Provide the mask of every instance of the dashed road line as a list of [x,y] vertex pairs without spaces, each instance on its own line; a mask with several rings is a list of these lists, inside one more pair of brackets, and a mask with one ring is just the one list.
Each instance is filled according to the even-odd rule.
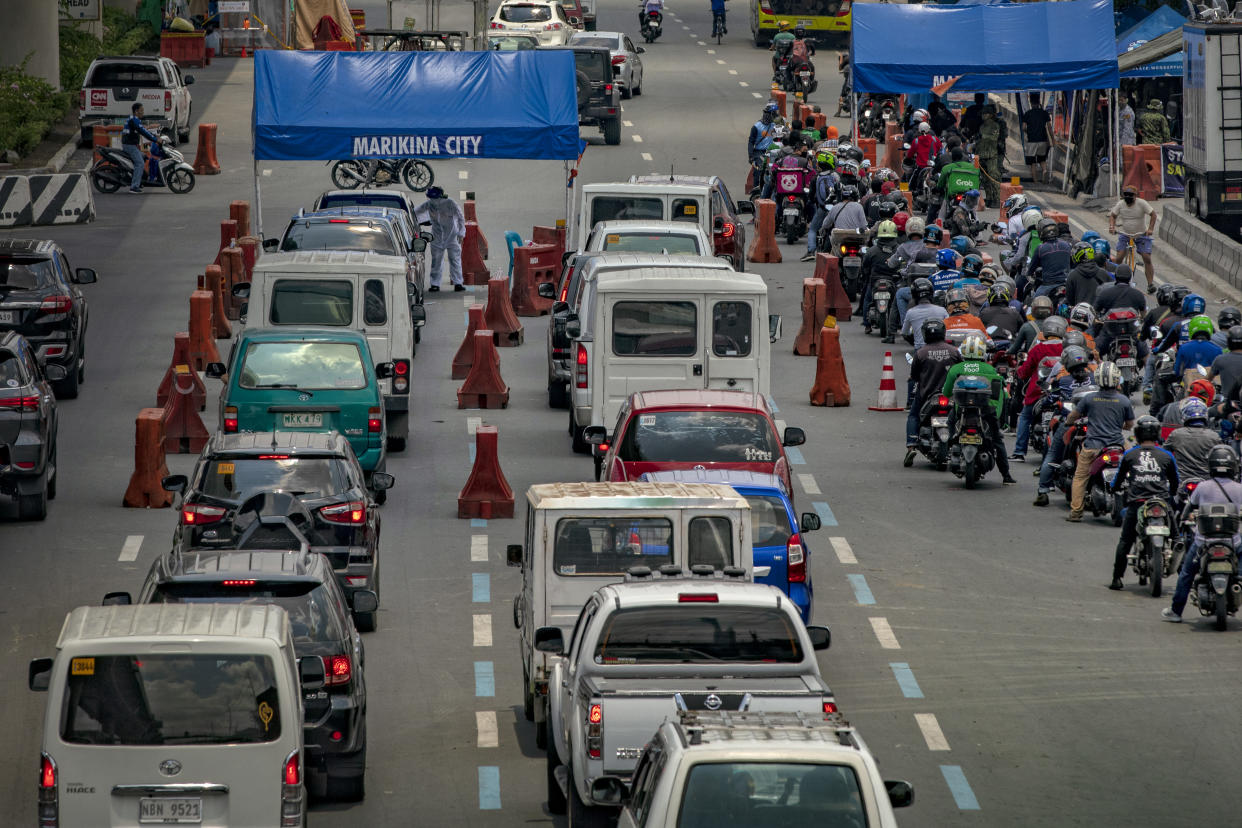
[[830,537],[829,540],[840,563],[844,565],[850,565],[857,564],[858,562],[847,539],[843,537]]
[[739,71],[731,69],[727,72],[731,75],[737,75]]
[[472,619],[473,639],[473,646],[478,647],[491,647],[493,643],[492,628],[492,618],[491,614],[475,614]]
[[822,526],[834,526],[838,525],[838,521],[827,503],[822,501],[816,501],[811,504],[821,519]]
[[798,474],[798,480],[805,493],[809,495],[818,495],[822,493],[813,475],[809,473]]
[[492,711],[476,711],[477,748],[498,748],[498,726],[496,713]]
[[472,562],[486,562],[488,559],[488,536],[477,534],[471,536],[471,543],[470,558]]
[[623,120],[623,126],[627,127],[631,127],[633,126],[633,122],[628,120]]
[[866,581],[865,576],[858,574],[850,574],[846,576],[855,594],[856,602],[861,605],[871,605],[875,604],[875,599]]
[[482,423],[482,417],[477,416],[466,417],[466,422],[468,434],[472,436],[476,434],[477,430]]
[[934,714],[928,713],[915,714],[915,718],[930,751],[949,751],[950,747]]
[[701,46],[705,46],[707,44],[703,41],[697,41],[697,45]]
[[649,162],[654,160],[651,154],[652,153],[644,152],[641,155],[642,159]]
[[689,31],[689,27],[688,25],[684,25],[682,26],[683,30]]
[[494,666],[492,661],[476,661],[474,665],[475,679],[475,691],[477,697],[495,697],[495,689]]
[[459,197],[461,201],[467,200],[467,191],[463,190],[459,192]]
[[869,620],[882,649],[901,649],[900,645],[887,619],[883,617],[872,617]]
[[490,576],[486,573],[472,573],[472,602],[477,603],[490,603]]
[[478,771],[479,805],[480,810],[501,810],[499,774],[499,766],[479,766]]
[[131,535],[126,537],[119,555],[118,562],[130,562],[135,561],[141,548],[144,537],[143,535]]
[[[763,96],[757,92],[751,92],[752,96],[757,99],[762,99]],[[740,82],[740,85],[747,86],[746,82]]]
[[960,766],[954,765],[941,765],[940,769],[957,805],[960,810],[980,810],[980,806]]
[[637,134],[630,136],[634,142],[638,143],[642,143],[643,141],[642,137]]
[[786,455],[791,465],[806,465],[806,461],[799,448],[794,447],[786,447]]
[[707,49],[706,52],[707,54],[712,55],[716,54],[716,50],[712,49]]
[[726,61],[722,59],[717,59],[716,62],[719,65],[726,65]]
[[908,663],[890,662],[890,667],[896,679],[903,694],[907,698],[924,698],[923,693]]
[[487,520],[479,518],[472,518],[470,524],[471,528],[487,528]]
[[[744,81],[739,81],[739,86],[744,88],[749,87],[749,83]],[[763,97],[758,93],[751,93],[754,97],[758,98]]]

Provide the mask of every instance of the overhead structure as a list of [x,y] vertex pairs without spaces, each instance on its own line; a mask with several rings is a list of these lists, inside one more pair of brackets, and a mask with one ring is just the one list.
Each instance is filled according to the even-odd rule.
[[1182,29],[1180,27],[1155,38],[1118,56],[1119,69],[1124,77],[1144,77],[1148,75],[1133,73],[1155,63],[1162,63],[1170,55],[1176,55],[1177,75],[1182,75],[1183,51]]
[[[1117,37],[1118,60],[1121,77],[1126,78],[1155,77],[1181,77],[1183,58],[1180,46],[1174,51],[1158,57],[1150,58],[1144,63],[1132,65],[1125,59],[1129,53],[1136,52],[1163,35],[1175,33],[1180,44],[1181,28],[1186,19],[1170,6],[1161,6],[1142,20]],[[1140,59],[1148,57],[1149,52],[1138,53]]]

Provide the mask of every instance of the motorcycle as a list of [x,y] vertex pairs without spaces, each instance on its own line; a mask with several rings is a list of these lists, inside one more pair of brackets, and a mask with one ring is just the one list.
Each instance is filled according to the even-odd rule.
[[[150,156],[143,179],[144,186],[166,186],[172,193],[185,194],[191,191],[195,184],[195,175],[192,166],[185,161],[182,154],[171,147],[171,140],[166,136],[161,136],[159,142],[151,145]],[[90,174],[93,187],[102,194],[114,193],[123,186],[128,187],[132,182],[133,164],[129,157],[120,149],[107,146],[96,147],[100,157],[92,167]]]
[[917,450],[938,470],[943,471],[947,466],[950,448],[949,417],[952,401],[948,396],[940,394],[924,403],[920,413],[920,422],[916,445]]
[[1171,522],[1170,506],[1163,499],[1153,498],[1130,507],[1139,509],[1136,523],[1137,531],[1137,550],[1128,556],[1130,566],[1137,575],[1140,586],[1149,585],[1152,597],[1160,597],[1164,577],[1172,572],[1170,568],[1172,550],[1170,546]]
[[788,244],[795,244],[806,231],[809,222],[807,212],[811,199],[811,186],[813,175],[809,169],[802,167],[778,167],[773,169],[775,199],[780,206],[780,214],[778,218],[777,235],[784,235]]
[[1157,416],[1164,406],[1177,399],[1181,389],[1180,379],[1175,370],[1176,356],[1172,350],[1155,355],[1156,362],[1153,374],[1154,378],[1150,409],[1150,413]]
[[341,189],[365,188],[374,185],[382,187],[402,182],[413,192],[423,192],[434,183],[434,174],[428,163],[420,159],[347,159],[328,163],[332,165],[331,178],[335,186]]
[[1138,368],[1138,350],[1135,337],[1136,329],[1140,322],[1136,313],[1129,309],[1122,309],[1108,313],[1103,323],[1103,330],[1110,338],[1109,349],[1107,358],[1117,365],[1122,375],[1122,393],[1128,396],[1137,389],[1141,380]]
[[782,77],[782,86],[787,93],[791,93],[805,101],[811,92],[817,90],[817,84],[814,65],[808,60],[795,60],[788,58],[781,63]]
[[1116,497],[1112,489],[1112,484],[1116,476],[1120,462],[1125,450],[1122,446],[1109,446],[1092,461],[1084,505],[1089,508],[1095,517],[1110,516],[1114,526],[1120,526],[1122,522],[1121,499]]
[[888,277],[877,277],[874,282],[871,301],[865,323],[867,329],[878,328],[882,338],[889,336],[889,307],[894,295],[894,281]]
[[[1007,349],[1010,341],[1006,339],[994,339],[993,346],[988,353],[988,361],[1001,377],[1008,404],[1000,420],[1002,424],[1016,425],[1016,419],[1021,408],[1021,400],[1022,396],[1016,371],[1019,361],[1015,356],[1008,353]],[[994,332],[990,328],[989,335]]]
[[866,251],[867,236],[860,231],[843,228],[834,228],[830,235],[831,250],[839,259],[839,268],[842,284],[851,302],[855,301],[860,291],[862,257]]
[[953,401],[956,412],[956,426],[950,437],[949,454],[949,470],[956,476],[964,479],[964,486],[968,489],[974,488],[977,481],[991,470],[995,461],[991,448],[992,442],[983,413],[991,403],[993,395],[991,383],[981,377],[973,376],[963,376],[956,381],[953,388]]
[[1239,516],[1237,507],[1231,504],[1207,504],[1201,507],[1196,518],[1196,527],[1203,541],[1199,561],[1199,570],[1189,597],[1203,615],[1215,618],[1215,630],[1224,631],[1227,625],[1227,616],[1236,614],[1242,594],[1242,585],[1238,577],[1238,552],[1233,545],[1233,537],[1239,530]]
[[657,11],[653,10],[647,12],[643,20],[641,27],[641,33],[647,43],[653,43],[662,33],[662,14]]

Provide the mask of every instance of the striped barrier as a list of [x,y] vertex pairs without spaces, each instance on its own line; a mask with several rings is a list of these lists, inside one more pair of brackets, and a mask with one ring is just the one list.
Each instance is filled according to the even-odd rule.
[[32,214],[31,223],[37,226],[87,223],[95,219],[93,195],[89,176],[82,173],[69,174],[45,174],[28,176]]
[[31,206],[29,180],[23,176],[7,176],[0,179],[0,227],[10,227],[25,226],[31,224]]

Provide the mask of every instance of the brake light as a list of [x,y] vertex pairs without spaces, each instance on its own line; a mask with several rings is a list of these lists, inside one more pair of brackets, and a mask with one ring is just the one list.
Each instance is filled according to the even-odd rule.
[[787,197],[787,201],[791,202],[795,202],[796,200],[796,196],[791,194]]
[[320,515],[329,522],[338,524],[361,525],[366,522],[366,511],[365,504],[359,500],[343,503],[330,505],[319,508]]
[[57,784],[57,772],[55,764],[49,755],[43,754],[41,758],[40,788],[46,789],[55,788]]
[[257,459],[264,460],[285,460],[289,459],[290,455],[259,455]]
[[38,395],[18,395],[20,396],[0,397],[0,409],[6,409],[20,411],[33,411],[37,410],[40,399]]
[[762,13],[769,15],[773,15],[774,13],[772,8],[770,4],[770,0],[760,0],[759,5]]
[[612,65],[620,65],[626,63],[626,58],[623,54],[615,57],[614,56],[611,60]]
[[833,701],[826,699],[822,701],[822,710],[825,715],[830,715],[838,713],[839,711],[838,705]]
[[718,595],[714,593],[679,593],[678,597],[679,603],[718,603]]
[[576,365],[575,384],[577,388],[584,389],[588,387],[588,354],[584,345],[579,343],[577,347],[576,358]]
[[545,25],[545,31],[556,31],[562,29],[562,24],[558,22],[553,22]]
[[735,225],[731,222],[724,222],[718,236],[724,239],[728,239],[734,236],[736,229]]
[[380,433],[383,427],[382,410],[378,407],[371,407],[368,411],[368,432],[374,434]]
[[171,92],[166,90],[164,94],[164,108],[166,113],[171,112],[172,108],[172,97]]
[[489,23],[489,28],[495,30],[502,30],[505,28],[504,24],[494,21]]
[[1196,489],[1198,485],[1198,481],[1191,481],[1186,484],[1186,489],[1187,493],[1191,493]]
[[328,219],[328,223],[349,224],[351,220],[342,218],[332,218]]
[[560,298],[560,302],[567,302],[567,296],[569,283],[568,279],[566,279],[561,291]]
[[67,314],[72,308],[72,298],[67,295],[56,295],[45,298],[40,305],[39,316],[57,316]]
[[301,777],[302,773],[300,751],[295,750],[287,756],[282,769],[282,785],[281,828],[295,828],[304,824],[305,810],[305,793],[301,787]]
[[294,752],[287,759],[284,765],[283,778],[285,785],[296,785],[300,784],[301,771],[300,764],[300,756],[298,752]]
[[325,672],[325,684],[329,686],[347,685],[350,681],[352,669],[351,660],[348,655],[324,656]]
[[602,705],[598,704],[593,704],[590,706],[588,722],[592,724],[598,724],[602,722]]
[[401,394],[408,394],[409,388],[410,360],[399,359],[393,361],[394,376],[392,382],[392,386],[394,393]]
[[229,579],[222,581],[222,586],[243,587],[251,587],[256,585],[257,581],[254,579]]
[[58,790],[58,774],[55,762],[44,752],[41,756],[38,797],[38,823],[41,828],[54,828],[59,825]]
[[239,427],[238,414],[236,406],[226,406],[223,421],[223,430],[227,433],[236,433]]
[[86,109],[86,99],[87,93],[85,89],[81,89],[79,93],[79,107],[82,111]]
[[834,16],[841,17],[850,14],[850,0],[844,0]]
[[1147,510],[1147,515],[1150,517],[1162,517],[1166,514],[1164,508],[1160,506],[1149,506]]
[[613,84],[610,83],[605,85],[605,92],[610,94],[613,90]]
[[602,758],[602,703],[591,703],[588,708],[587,725],[587,745],[588,757],[594,759]]
[[805,552],[799,534],[793,534],[787,542],[787,579],[789,583],[806,583],[806,563]]
[[1119,354],[1123,356],[1128,356],[1130,352],[1130,348],[1129,344],[1125,343],[1120,343],[1118,347],[1119,349]]
[[950,405],[950,401],[949,397],[941,394],[938,398],[937,405],[940,407],[947,407]]
[[214,506],[198,503],[188,503],[183,505],[181,512],[181,524],[186,525],[203,525],[217,522],[222,519],[226,511],[225,507]]

